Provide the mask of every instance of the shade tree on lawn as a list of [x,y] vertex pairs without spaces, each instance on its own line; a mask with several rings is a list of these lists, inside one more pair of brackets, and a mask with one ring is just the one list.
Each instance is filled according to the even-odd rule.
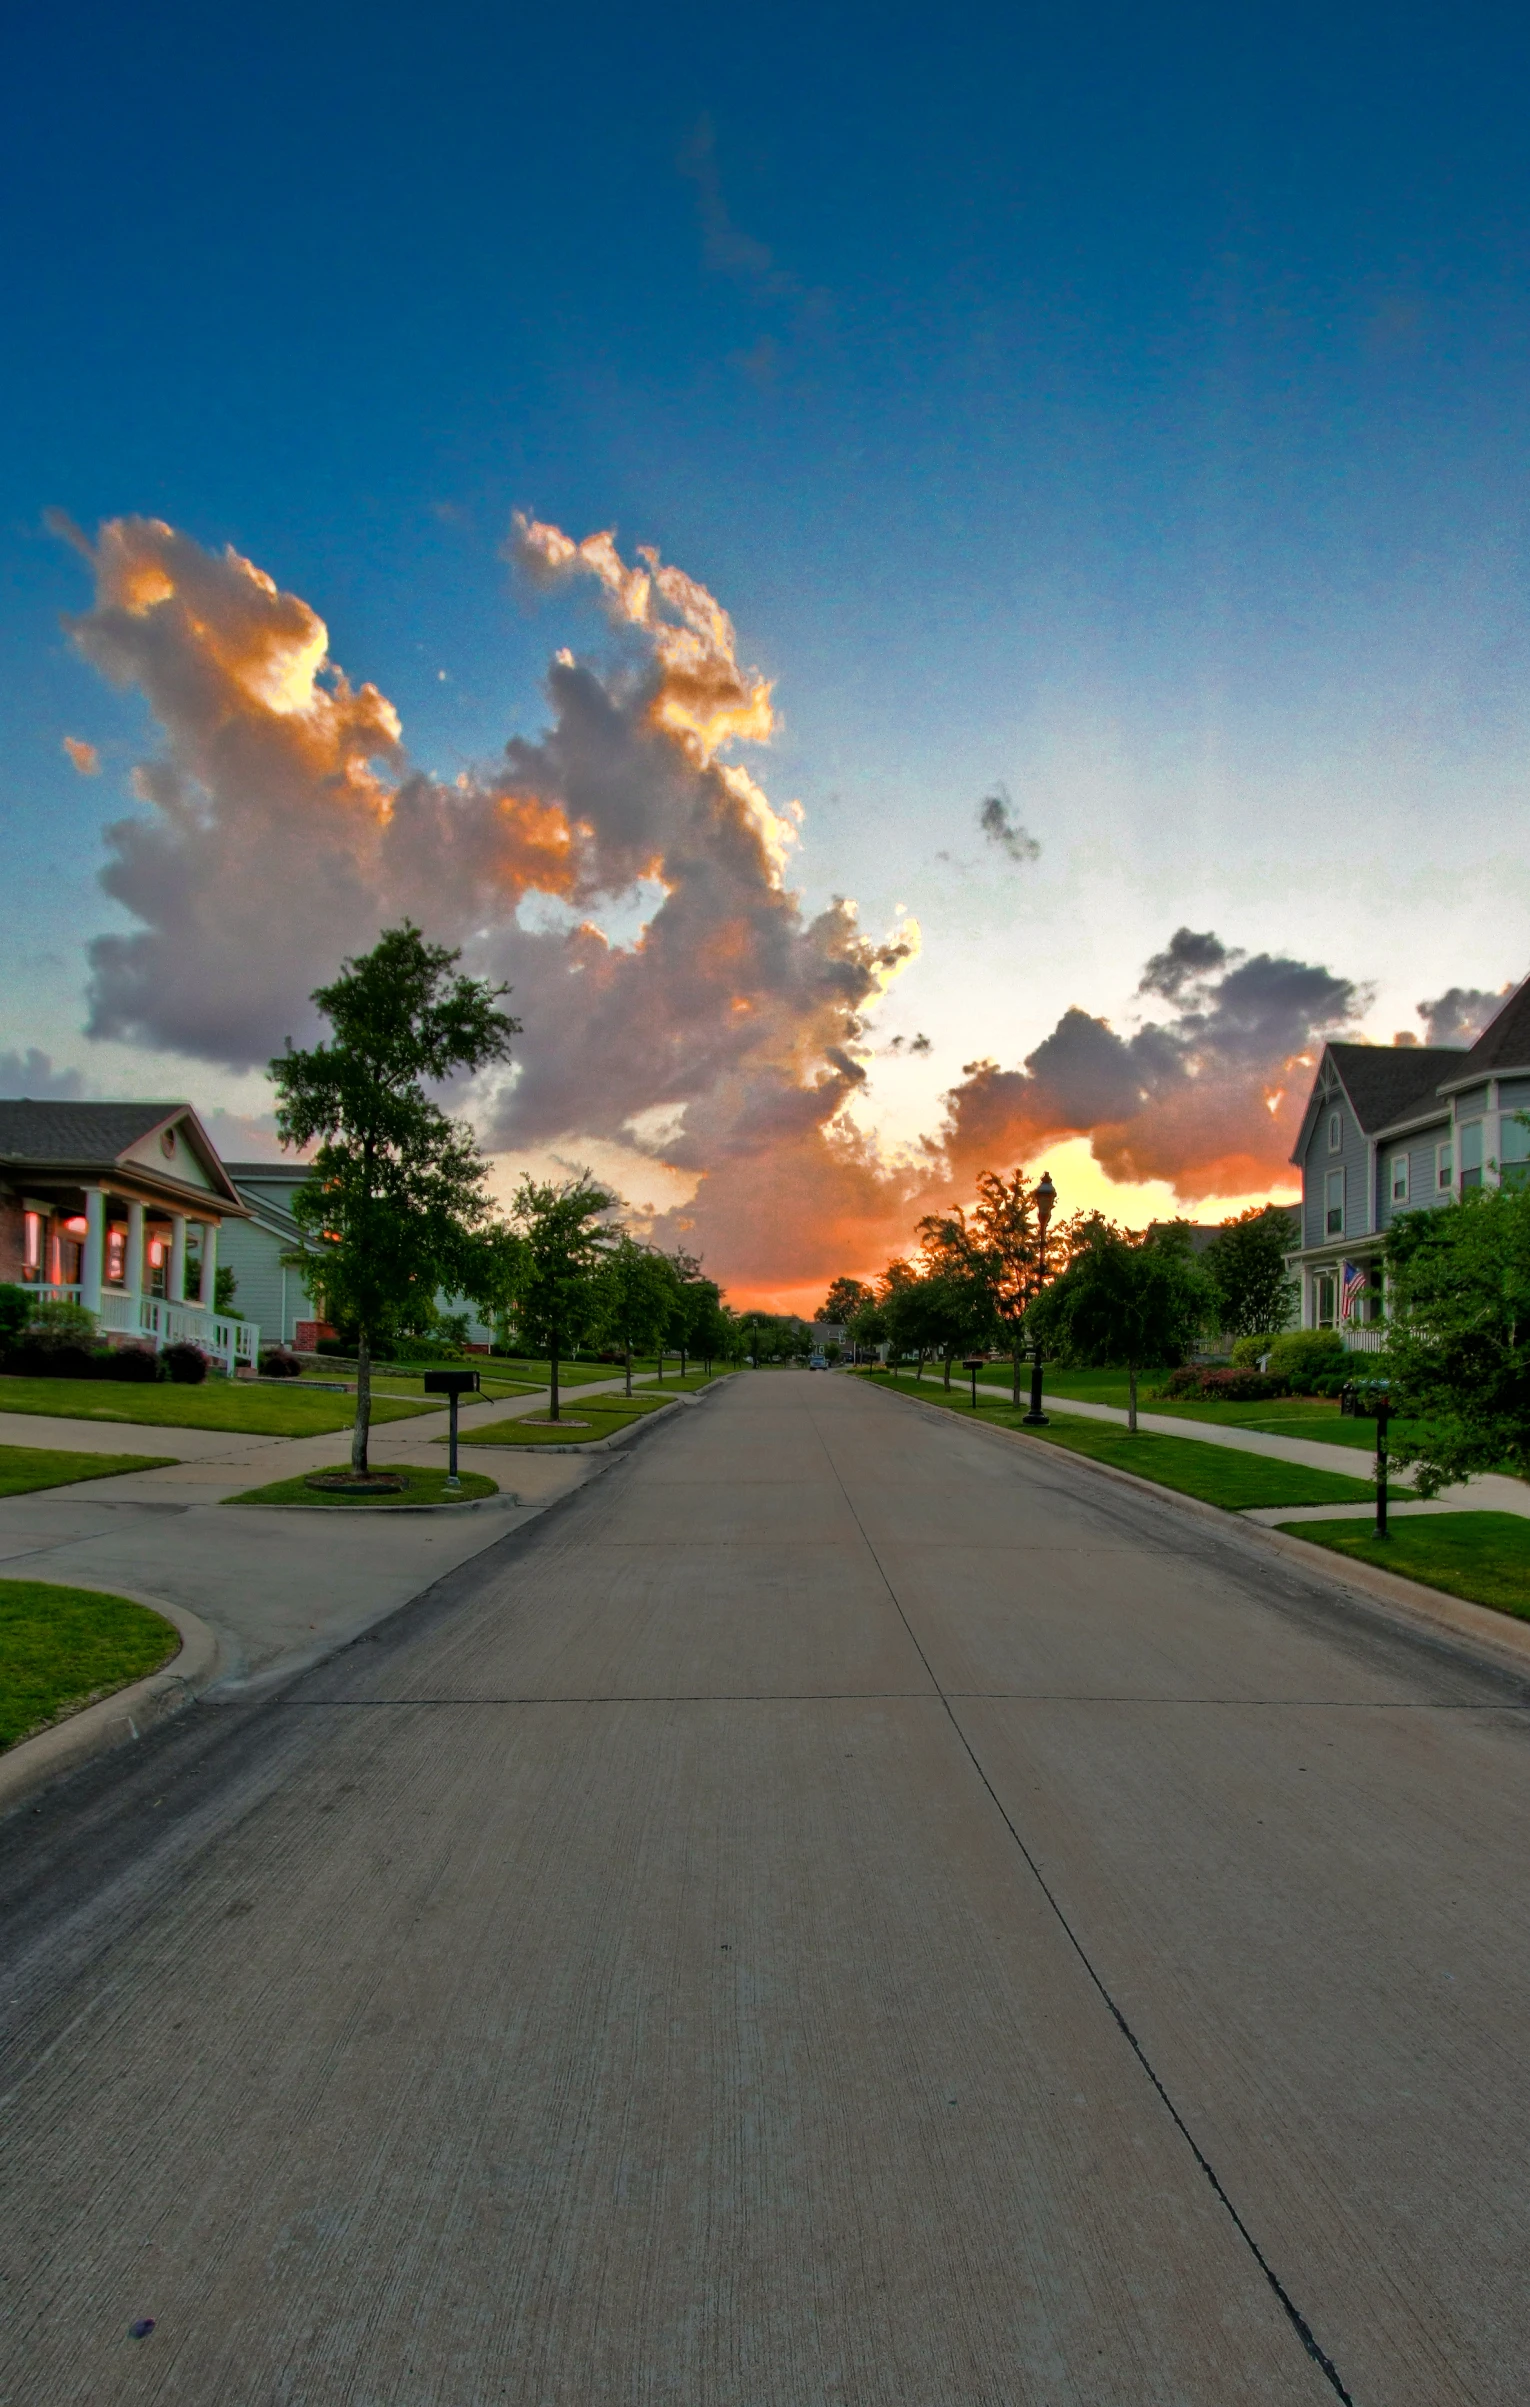
[[560,1183],[538,1182],[524,1175],[512,1205],[511,1224],[522,1242],[515,1307],[522,1334],[550,1359],[550,1420],[560,1420],[559,1365],[572,1348],[596,1338],[601,1327],[604,1298],[602,1277],[615,1234],[606,1224],[619,1198],[596,1183],[587,1171]]
[[596,1270],[597,1302],[601,1335],[622,1347],[625,1367],[625,1393],[632,1395],[632,1355],[655,1351],[667,1328],[673,1302],[674,1275],[667,1257],[636,1240],[625,1229],[610,1243]]
[[1264,1205],[1223,1223],[1201,1260],[1210,1281],[1220,1330],[1233,1337],[1275,1335],[1288,1328],[1297,1288],[1285,1261],[1293,1242],[1289,1215],[1276,1206]]
[[322,1290],[326,1311],[356,1328],[358,1370],[351,1471],[366,1476],[371,1409],[370,1360],[377,1340],[412,1314],[431,1314],[439,1292],[477,1297],[490,1259],[485,1241],[494,1216],[485,1188],[488,1166],[468,1125],[449,1116],[426,1088],[507,1059],[520,1024],[497,1007],[508,990],[457,974],[458,952],[432,943],[408,920],[384,933],[370,953],[343,962],[340,976],[310,997],[332,1030],[329,1040],[304,1051],[289,1045],[269,1066],[277,1097],[276,1128],[284,1147],[316,1147],[290,1209],[314,1249],[298,1259]]
[[1143,1368],[1177,1362],[1194,1342],[1213,1304],[1210,1283],[1193,1258],[1183,1232],[1174,1226],[1144,1233],[1124,1232],[1102,1216],[1093,1215],[1076,1230],[1073,1257],[1065,1271],[1038,1296],[1031,1315],[1034,1337],[1050,1355],[1083,1367],[1125,1366],[1129,1383],[1128,1429],[1136,1434],[1138,1377]]

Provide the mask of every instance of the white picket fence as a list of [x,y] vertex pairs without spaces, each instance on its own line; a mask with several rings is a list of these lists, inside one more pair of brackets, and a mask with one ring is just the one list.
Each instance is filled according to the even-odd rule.
[[[240,1364],[256,1364],[260,1339],[258,1324],[188,1303],[176,1304],[152,1295],[136,1296],[107,1288],[102,1293],[98,1316],[102,1332],[152,1344],[157,1351],[172,1343],[190,1342],[221,1363],[231,1375]],[[82,1304],[84,1295],[79,1285],[40,1284],[28,1290],[40,1301]]]

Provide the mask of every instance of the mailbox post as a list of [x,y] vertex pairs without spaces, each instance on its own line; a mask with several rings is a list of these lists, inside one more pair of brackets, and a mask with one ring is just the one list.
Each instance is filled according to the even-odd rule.
[[446,1395],[450,1401],[449,1468],[446,1486],[453,1489],[460,1485],[458,1470],[458,1418],[459,1398],[464,1393],[477,1391],[480,1387],[480,1374],[476,1369],[426,1370],[423,1381],[426,1394]]
[[977,1410],[976,1387],[976,1377],[979,1369],[986,1367],[987,1357],[980,1355],[975,1355],[964,1358],[963,1365],[969,1372],[971,1379],[971,1400],[973,1412]]

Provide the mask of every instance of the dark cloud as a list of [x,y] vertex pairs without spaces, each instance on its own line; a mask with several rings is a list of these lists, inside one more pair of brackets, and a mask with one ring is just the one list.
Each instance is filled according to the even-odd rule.
[[1137,991],[1141,993],[1153,993],[1173,1002],[1178,1000],[1186,986],[1216,973],[1229,961],[1229,953],[1211,931],[1199,933],[1181,925],[1163,951],[1149,958]]
[[1454,986],[1435,1001],[1422,1001],[1415,1006],[1426,1030],[1425,1042],[1432,1046],[1470,1045],[1479,1036],[1514,989],[1511,982],[1497,993]]
[[12,1099],[47,1100],[76,1100],[85,1095],[85,1080],[77,1069],[56,1068],[50,1056],[34,1047],[23,1053],[16,1051],[0,1052],[0,1094]]
[[1018,1070],[1006,1071],[991,1059],[966,1065],[962,1083],[946,1096],[946,1124],[929,1157],[943,1157],[957,1183],[998,1160],[1028,1160],[1047,1141],[1084,1134],[1108,1175],[1124,1182],[1163,1178],[1183,1197],[1249,1192],[1285,1174],[1291,1137],[1322,1036],[1351,1024],[1369,998],[1355,983],[1319,966],[1268,953],[1241,959],[1211,934],[1182,930],[1147,964],[1139,991],[1163,995],[1172,1012],[1126,1035],[1074,1005]]
[[1017,863],[1024,864],[1039,859],[1041,847],[1018,820],[1006,788],[1000,783],[978,806],[978,824],[985,837]]

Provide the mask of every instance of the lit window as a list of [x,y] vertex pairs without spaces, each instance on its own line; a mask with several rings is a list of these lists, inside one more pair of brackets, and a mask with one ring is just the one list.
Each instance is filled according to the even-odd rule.
[[1405,1153],[1392,1157],[1390,1167],[1390,1194],[1393,1205],[1405,1204],[1408,1200],[1409,1184],[1409,1156]]
[[1344,1171],[1340,1169],[1327,1172],[1325,1184],[1325,1235],[1335,1235],[1344,1234]]
[[106,1277],[109,1283],[125,1284],[127,1230],[120,1222],[111,1224],[107,1231],[106,1262]]
[[1342,1113],[1335,1111],[1330,1116],[1328,1126],[1328,1147],[1330,1151],[1336,1152],[1342,1149],[1343,1137]]
[[40,1278],[42,1258],[42,1214],[36,1211],[26,1211],[23,1216],[23,1254],[24,1278],[34,1282]]
[[1475,1120],[1461,1126],[1458,1131],[1461,1188],[1463,1192],[1483,1185],[1484,1137],[1483,1121]]

